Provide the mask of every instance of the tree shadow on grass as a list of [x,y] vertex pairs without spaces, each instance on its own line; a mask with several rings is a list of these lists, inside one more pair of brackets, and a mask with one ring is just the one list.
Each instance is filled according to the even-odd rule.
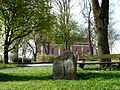
[[97,78],[103,78],[104,80],[107,79],[113,79],[118,78],[119,80],[120,76],[120,73],[107,73],[93,72],[80,72],[82,73],[78,73],[77,76],[77,80],[87,80]]
[[115,78],[119,79],[120,77],[120,73],[114,72],[116,71],[120,71],[120,68],[116,66],[107,67],[103,68],[97,66],[96,68],[96,66],[90,67],[92,66],[88,67],[90,66],[86,67],[82,70],[84,71],[79,71],[77,75],[77,80],[87,80],[96,78],[109,79],[115,79]]
[[[15,81],[25,81],[40,80],[53,80],[52,77],[52,75],[44,76],[34,76],[30,75],[32,76],[28,76],[14,75],[0,73],[0,82],[3,81],[1,82]],[[119,79],[120,77],[120,73],[107,73],[93,72],[82,72],[77,74],[77,79],[75,80],[86,80],[98,78],[103,78],[104,80],[109,79]]]
[[100,70],[109,71],[120,71],[120,67],[115,66],[105,67],[104,68],[102,67],[95,66],[91,67],[87,67],[87,66],[82,70],[93,70],[102,71]]
[[[96,67],[98,68],[85,68],[84,71],[79,71],[77,75],[77,79],[75,80],[86,80],[98,78],[101,78],[105,80],[108,79],[119,79],[120,77],[120,73],[114,72],[115,69],[116,71],[116,68],[110,67],[112,68],[108,68],[102,69],[104,68],[100,68]],[[42,75],[36,76],[38,75],[34,76],[36,75],[18,75],[10,74],[0,73],[0,82],[3,81],[1,82],[14,81],[25,81],[40,80],[53,80],[52,75]],[[120,69],[117,69],[119,72],[120,70]],[[107,71],[105,70],[110,69]],[[112,71],[112,72],[109,71],[113,70]],[[104,71],[101,71],[102,70]]]
[[4,82],[11,81],[23,81],[36,80],[51,80],[52,79],[52,75],[44,76],[31,76],[33,75],[29,76],[25,76],[17,75],[12,75],[8,74],[0,73],[0,81]]

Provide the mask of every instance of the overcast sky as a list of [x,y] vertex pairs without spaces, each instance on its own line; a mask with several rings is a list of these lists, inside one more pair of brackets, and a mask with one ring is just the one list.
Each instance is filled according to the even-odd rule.
[[[114,28],[115,26],[116,31],[119,31],[120,33],[120,0],[110,0],[110,3],[114,3],[113,7],[115,8],[113,8],[114,12],[113,17],[115,21],[119,21],[115,24]],[[115,45],[113,49],[113,53],[120,54],[120,40],[119,40],[115,42]]]

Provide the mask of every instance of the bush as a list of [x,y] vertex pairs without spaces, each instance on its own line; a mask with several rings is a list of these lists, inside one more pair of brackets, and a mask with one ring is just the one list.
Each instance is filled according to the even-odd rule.
[[24,58],[23,61],[23,63],[31,63],[32,60],[29,58]]
[[22,63],[22,58],[16,58],[11,60],[13,61],[11,62],[16,63]]
[[1,58],[0,63],[3,63],[5,61],[2,59]]
[[53,62],[54,58],[56,58],[52,55],[38,55],[37,58],[37,62]]
[[19,63],[19,64],[23,62],[23,63],[31,63],[32,60],[28,58],[23,58],[23,60],[22,62],[22,58],[16,58],[11,61],[14,63]]
[[0,63],[3,63],[4,62],[3,55],[0,55]]

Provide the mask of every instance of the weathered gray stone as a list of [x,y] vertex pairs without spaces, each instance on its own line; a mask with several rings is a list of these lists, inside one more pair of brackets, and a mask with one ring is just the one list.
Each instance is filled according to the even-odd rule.
[[65,51],[64,53],[54,59],[53,64],[53,79],[56,79],[54,80],[59,79],[70,79],[68,80],[72,79],[75,79],[76,77],[76,73],[77,65],[76,61],[77,62],[74,55],[71,51]]

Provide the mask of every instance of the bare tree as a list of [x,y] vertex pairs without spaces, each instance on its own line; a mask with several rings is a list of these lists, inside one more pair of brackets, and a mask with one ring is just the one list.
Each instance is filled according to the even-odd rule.
[[112,50],[114,45],[116,41],[120,39],[120,32],[115,30],[115,28],[113,28],[114,24],[114,23],[111,22],[108,27],[108,34],[109,44],[111,54],[113,50]]
[[114,6],[117,4],[111,3],[110,4],[110,8],[109,15],[109,19],[108,32],[108,37],[110,50],[110,53],[113,53],[113,47],[116,41],[120,39],[120,33],[116,27],[114,26],[120,21],[113,19],[115,18],[114,15],[114,8],[115,10]]
[[86,30],[88,31],[89,44],[91,55],[93,55],[93,45],[94,47],[93,42],[94,37],[93,39],[93,33],[96,33],[92,31],[94,30],[94,28],[92,20],[93,16],[91,15],[92,11],[92,9],[91,0],[82,0],[80,4],[80,5],[82,9],[81,11],[84,17],[85,21],[87,24],[88,25]]
[[70,19],[70,4],[71,0],[55,0],[55,3],[53,3],[57,6],[55,7],[58,7],[59,15],[58,19],[59,17],[59,24],[60,26],[59,27],[62,33],[61,33],[60,37],[62,37],[63,38],[65,50],[69,50],[70,49],[69,38],[70,33],[69,35],[70,31],[69,23]]

